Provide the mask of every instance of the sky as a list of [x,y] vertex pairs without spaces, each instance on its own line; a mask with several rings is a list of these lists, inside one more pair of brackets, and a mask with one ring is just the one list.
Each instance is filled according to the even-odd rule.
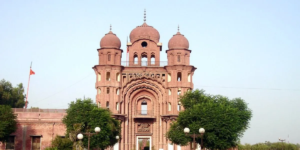
[[77,98],[89,97],[95,100],[96,92],[95,88],[96,76],[92,67],[98,63],[98,55],[97,50],[101,39],[109,30],[110,23],[112,27],[112,31],[120,38],[124,52],[121,60],[126,62],[126,40],[132,30],[143,23],[144,8],[147,12],[147,24],[156,28],[160,34],[160,41],[163,45],[160,61],[167,61],[166,53],[168,41],[177,31],[178,24],[180,27],[180,31],[189,41],[191,51],[192,50],[190,63],[197,68],[193,77],[194,89],[202,89],[211,94],[218,94],[233,98],[240,97],[246,101],[253,114],[249,127],[241,139],[241,143],[277,142],[279,137],[291,143],[300,143],[300,55],[300,1],[296,0],[283,1],[279,0],[253,0],[249,1],[239,0],[219,0],[199,1],[193,0],[135,1],[131,0],[121,1],[117,0],[103,1],[94,0],[84,1],[62,1],[58,0],[44,1],[0,1],[0,79],[8,80],[15,86],[20,83],[27,87],[30,63],[32,62],[32,69],[36,74],[31,76],[28,101],[30,107],[61,109],[67,108],[69,103]]

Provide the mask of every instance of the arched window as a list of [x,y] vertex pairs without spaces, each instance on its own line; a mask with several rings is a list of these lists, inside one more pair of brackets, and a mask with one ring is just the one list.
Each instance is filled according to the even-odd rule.
[[136,54],[134,54],[134,64],[138,64],[138,55]]
[[171,89],[169,89],[169,95],[171,95]]
[[98,81],[101,81],[101,74],[99,72],[98,77]]
[[117,73],[116,76],[116,81],[120,82],[120,73]]
[[119,89],[120,88],[116,89],[116,95],[119,95]]
[[110,89],[108,87],[107,89],[107,94],[111,93],[110,92]]
[[146,54],[145,52],[141,54],[141,61],[142,65],[141,63],[142,66],[147,66],[148,62],[147,61],[147,52]]
[[141,115],[147,115],[147,102],[144,100],[141,104]]
[[171,75],[172,74],[168,73],[168,82],[172,81],[171,80]]
[[181,81],[182,76],[181,78],[181,72],[178,72],[177,75],[177,81]]
[[112,60],[111,59],[111,55],[112,54],[108,53],[108,61]]
[[179,103],[177,107],[178,111],[181,111],[181,105]]
[[168,111],[171,111],[171,103],[169,101],[168,106]]
[[106,108],[109,108],[109,102],[107,100],[106,104]]
[[119,104],[120,103],[116,102],[116,109],[118,112],[119,108]]
[[106,75],[106,80],[109,81],[110,81],[110,72],[107,72]]
[[153,52],[151,55],[151,64],[155,64],[155,56]]
[[189,72],[188,77],[188,82],[191,82],[191,74]]
[[179,88],[178,91],[178,95],[181,95],[181,88]]

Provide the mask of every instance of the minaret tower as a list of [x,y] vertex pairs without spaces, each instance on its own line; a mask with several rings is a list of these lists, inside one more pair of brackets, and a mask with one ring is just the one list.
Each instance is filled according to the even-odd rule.
[[121,71],[122,67],[121,66],[121,59],[123,50],[119,48],[121,47],[121,42],[120,40],[111,30],[111,25],[110,27],[110,31],[101,39],[100,44],[100,48],[98,49],[99,63],[99,64],[93,67],[94,70],[96,74],[96,82],[95,87],[97,90],[96,102],[98,106],[99,107],[106,108],[110,109],[113,114],[117,114],[120,110],[119,105],[121,82],[120,83]]
[[[175,93],[173,94],[169,94],[169,96],[168,101],[171,102],[173,110],[180,110],[180,103],[178,103],[179,97],[184,93],[194,88],[193,87],[192,77],[196,68],[195,67],[190,65],[190,58],[191,50],[189,50],[189,43],[187,39],[181,34],[179,30],[179,25],[178,27],[178,31],[169,41],[168,46],[169,50],[166,50],[168,61],[168,66],[166,66],[167,71],[168,73],[167,77],[168,89],[169,93]],[[173,111],[175,112],[170,112],[174,114],[179,113],[175,111]]]

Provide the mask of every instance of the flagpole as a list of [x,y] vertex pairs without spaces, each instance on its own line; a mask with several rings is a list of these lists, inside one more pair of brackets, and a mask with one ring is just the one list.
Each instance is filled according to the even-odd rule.
[[[29,76],[29,77],[27,89],[26,100],[25,105],[25,109],[27,109],[28,99],[28,94],[30,81],[31,72],[30,71]],[[31,71],[32,65],[32,63],[31,61],[30,70]]]

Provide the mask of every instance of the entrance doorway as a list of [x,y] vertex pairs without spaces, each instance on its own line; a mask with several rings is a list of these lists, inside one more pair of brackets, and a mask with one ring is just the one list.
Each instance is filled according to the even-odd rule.
[[151,137],[147,136],[138,136],[137,139],[137,144],[136,142],[137,148],[137,150],[151,150]]

